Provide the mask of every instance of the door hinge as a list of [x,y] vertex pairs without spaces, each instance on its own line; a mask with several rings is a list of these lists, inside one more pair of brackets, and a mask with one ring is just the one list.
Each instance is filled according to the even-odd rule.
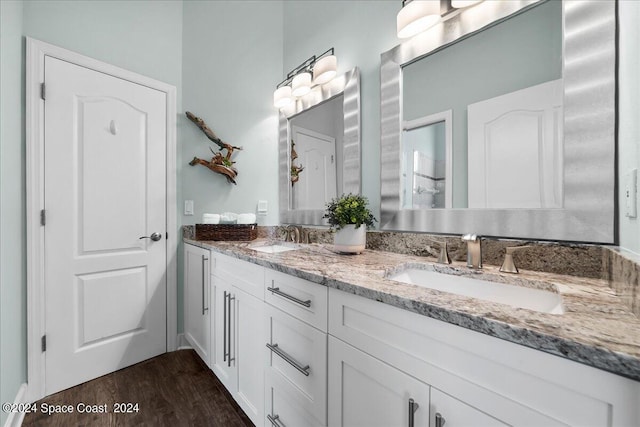
[[46,224],[46,213],[45,209],[42,209],[40,213],[40,222],[42,226],[45,226]]
[[41,98],[42,100],[46,100],[46,86],[44,82],[42,83],[41,84]]
[[43,335],[41,338],[41,351],[44,352],[46,351],[47,342],[46,337],[46,335]]
[[166,232],[165,240],[166,239],[167,241],[169,237],[168,236],[168,232]]

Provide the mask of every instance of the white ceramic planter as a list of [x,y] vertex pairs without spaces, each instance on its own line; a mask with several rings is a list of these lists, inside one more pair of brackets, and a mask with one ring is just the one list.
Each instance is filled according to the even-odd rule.
[[346,225],[341,229],[336,231],[334,238],[334,247],[336,251],[347,253],[352,253],[356,254],[364,251],[366,244],[366,225],[362,225],[358,228],[355,228],[355,225]]

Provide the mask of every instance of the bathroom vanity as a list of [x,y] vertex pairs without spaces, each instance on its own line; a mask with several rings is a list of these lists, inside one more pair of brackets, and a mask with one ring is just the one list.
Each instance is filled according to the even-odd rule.
[[[210,327],[209,348],[199,353],[256,425],[283,426],[397,426],[516,425],[640,426],[640,322],[603,281],[535,272],[513,275],[499,273],[495,267],[486,267],[480,274],[461,265],[442,266],[425,262],[424,258],[369,250],[358,256],[337,255],[322,245],[295,245],[267,242],[201,242],[185,239],[185,251],[201,251],[199,260],[209,257],[199,276],[185,267],[185,319],[192,319],[191,309]],[[524,308],[430,288],[401,279],[402,272],[417,270],[472,280],[476,277],[506,286],[532,288],[561,298],[561,313],[552,308]],[[192,342],[191,322],[185,322],[185,338],[196,348],[201,344]],[[194,289],[202,299],[200,304],[186,302]]]

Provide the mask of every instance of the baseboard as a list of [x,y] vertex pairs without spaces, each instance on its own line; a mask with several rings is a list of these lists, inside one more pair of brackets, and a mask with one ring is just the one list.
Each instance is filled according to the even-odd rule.
[[184,334],[185,333],[182,333],[178,334],[177,339],[178,346],[177,350],[189,349],[193,348],[187,340]]
[[[23,421],[25,414],[24,412],[11,412],[8,417],[3,427],[20,427]],[[19,404],[26,403],[27,387],[27,383],[23,383],[18,390],[18,391],[14,400],[14,404]]]

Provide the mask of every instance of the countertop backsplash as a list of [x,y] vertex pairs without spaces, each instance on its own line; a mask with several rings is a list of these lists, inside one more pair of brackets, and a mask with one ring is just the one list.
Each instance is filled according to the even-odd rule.
[[[483,265],[501,266],[505,253],[505,248],[511,246],[529,246],[513,253],[515,263],[519,269],[533,271],[607,280],[614,291],[623,298],[626,304],[636,316],[640,317],[640,256],[618,248],[598,245],[557,242],[544,242],[485,238],[482,242]],[[430,262],[436,260],[440,252],[440,242],[446,240],[450,257],[454,261],[464,261],[466,257],[466,245],[459,236],[447,236],[417,233],[371,231],[367,232],[367,249],[432,258]],[[327,228],[303,227],[305,231],[309,231],[313,243],[333,244],[333,232]],[[282,239],[285,226],[258,226],[258,239]],[[195,227],[187,224],[183,229],[183,238],[194,239]]]

